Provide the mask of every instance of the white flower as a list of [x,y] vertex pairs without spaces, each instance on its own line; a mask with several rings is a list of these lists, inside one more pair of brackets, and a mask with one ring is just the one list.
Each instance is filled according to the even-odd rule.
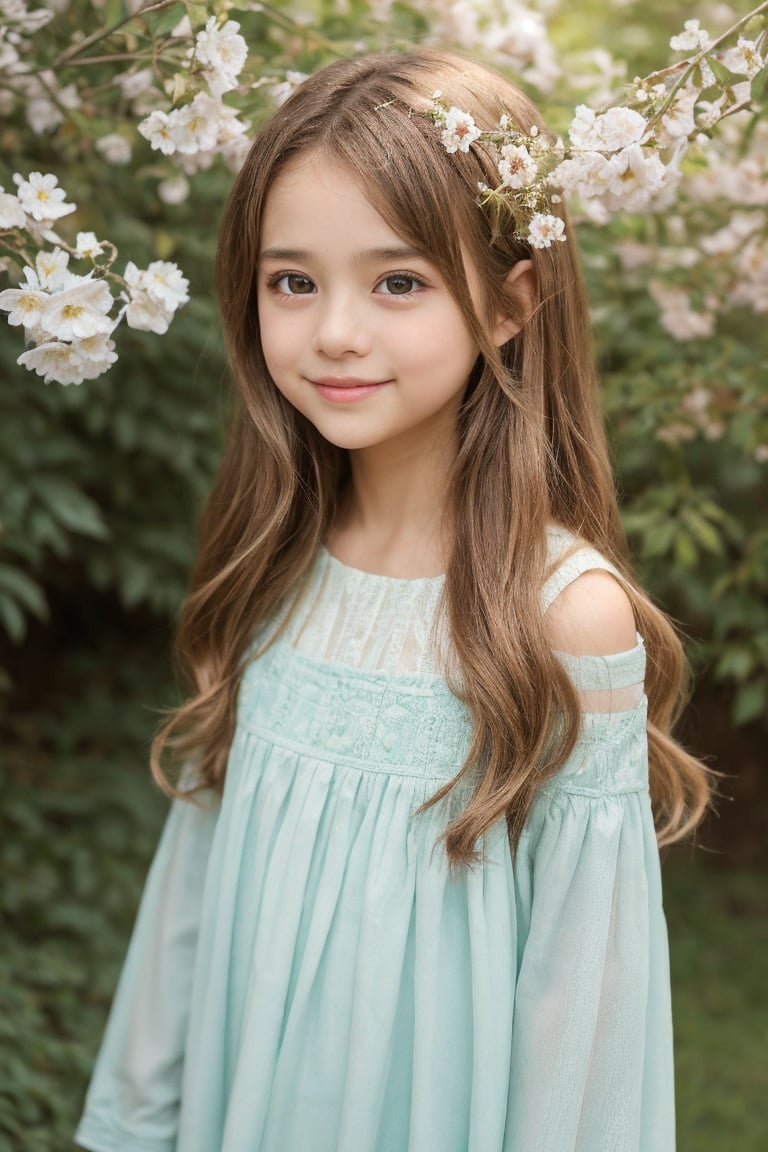
[[176,309],[188,300],[188,281],[173,262],[155,261],[150,264],[146,270],[140,270],[132,261],[127,264],[124,277],[129,290],[126,300],[125,319],[130,327],[162,334],[166,332]]
[[172,125],[169,115],[163,111],[155,110],[138,125],[138,132],[147,139],[154,150],[158,150],[167,155],[171,155],[176,151],[177,145],[172,133]]
[[600,196],[606,192],[615,172],[610,161],[599,152],[588,151],[576,155],[561,162],[550,174],[547,181],[550,185],[558,187],[568,194],[575,194],[585,198]]
[[699,90],[693,86],[679,90],[670,107],[662,117],[662,122],[666,135],[666,139],[662,137],[663,144],[690,136],[696,131],[694,116],[695,105],[699,95]]
[[75,256],[79,258],[88,258],[93,259],[104,250],[104,245],[97,238],[94,232],[78,232],[76,240]]
[[698,312],[693,309],[689,296],[683,289],[666,284],[658,280],[650,280],[648,286],[650,294],[660,309],[660,323],[673,338],[680,341],[711,336],[714,332],[715,316],[712,310]]
[[[432,18],[431,32],[436,40],[461,44],[467,52],[478,52],[489,57],[503,60],[504,64],[540,89],[549,88],[559,73],[553,46],[548,36],[543,13],[532,10],[533,5],[504,0],[491,4],[486,0],[454,0],[445,4],[431,6]],[[535,7],[544,7],[540,2]]]
[[26,214],[17,197],[11,193],[7,192],[0,185],[0,229],[24,228],[26,224]]
[[104,373],[118,359],[115,349],[114,341],[106,334],[99,334],[77,341],[73,346],[81,359],[83,379],[93,379]]
[[131,145],[123,136],[117,133],[109,133],[96,140],[95,147],[101,156],[109,163],[120,166],[130,163],[132,155]]
[[20,59],[19,54],[15,46],[7,40],[7,28],[0,27],[0,74],[4,74],[10,76],[13,72],[17,71],[16,67]]
[[25,113],[28,124],[36,134],[42,134],[55,128],[64,121],[64,110],[78,108],[81,103],[80,95],[74,82],[60,88],[55,71],[45,70],[40,73],[24,77],[22,86],[27,99]]
[[180,174],[179,175],[162,181],[158,185],[158,195],[163,202],[172,205],[176,205],[183,202],[188,198],[190,191],[190,186],[188,181],[184,175]]
[[645,134],[647,130],[647,121],[641,114],[631,109],[618,107],[610,109],[595,119],[594,129],[601,143],[602,150],[611,152],[618,151],[639,141]]
[[17,360],[16,362],[43,377],[46,383],[53,381],[64,385],[79,384],[85,379],[94,379],[106,371],[118,359],[114,343],[107,334],[98,334],[71,343],[59,340],[48,339],[24,353]]
[[237,79],[247,59],[248,49],[246,42],[239,34],[240,23],[230,20],[218,29],[216,16],[210,16],[204,29],[197,34],[195,47],[192,54],[204,67],[204,74],[212,95],[217,96],[236,87]]
[[734,254],[742,250],[745,241],[751,234],[765,226],[766,220],[764,213],[734,212],[727,225],[713,233],[700,238],[699,243],[701,247],[709,255]]
[[649,245],[629,239],[615,244],[614,249],[619,258],[623,269],[627,271],[633,271],[648,264],[652,261],[654,254],[653,248]]
[[167,308],[174,310],[188,301],[189,297],[188,289],[189,283],[175,263],[164,261],[155,261],[150,263],[144,275],[145,279],[143,285],[152,297],[164,304]]
[[716,125],[722,117],[726,100],[725,93],[713,101],[699,101],[695,110],[697,117],[698,127],[704,129],[710,129]]
[[154,300],[146,293],[132,291],[125,309],[125,319],[128,326],[136,330],[149,331],[158,334],[166,333],[173,317],[173,313]]
[[611,161],[612,175],[609,190],[614,199],[614,203],[608,206],[617,209],[622,208],[630,211],[637,211],[647,205],[654,194],[664,186],[668,170],[655,153],[645,151],[639,144],[634,144],[612,157]]
[[48,341],[29,350],[18,357],[17,363],[43,377],[46,384],[52,381],[65,385],[81,383],[84,378],[83,361],[76,348],[70,344],[58,341]]
[[56,340],[71,341],[101,334],[110,334],[116,323],[108,314],[113,304],[113,298],[105,280],[93,280],[90,275],[78,278],[77,283],[50,296],[47,300],[40,319],[41,327]]
[[532,247],[538,249],[549,248],[553,242],[566,240],[564,222],[561,218],[548,214],[536,213],[532,216],[529,226],[528,240]]
[[170,117],[172,137],[179,152],[186,154],[209,151],[215,147],[218,140],[221,122],[232,109],[228,109],[222,102],[203,93],[197,93],[191,103],[171,112]]
[[50,21],[55,13],[42,8],[28,12],[25,0],[3,0],[0,4],[0,11],[6,20],[15,24],[23,31],[33,33]]
[[462,111],[456,107],[451,107],[442,119],[443,129],[441,136],[441,142],[448,153],[462,152],[467,153],[472,143],[481,135],[481,131],[477,128],[473,117],[468,113]]
[[277,106],[281,106],[301,83],[308,78],[308,74],[301,72],[290,70],[286,72],[284,80],[273,85],[269,89],[270,94]]
[[48,299],[48,293],[25,286],[14,289],[6,289],[0,293],[0,309],[8,312],[8,323],[12,326],[23,325],[28,332],[33,332],[39,328],[42,314]]
[[29,126],[35,134],[41,135],[54,129],[62,123],[64,115],[57,105],[46,96],[38,96],[27,101],[25,109],[25,116]]
[[50,292],[57,292],[78,282],[79,278],[72,273],[68,271],[69,253],[56,246],[51,252],[43,250],[36,253],[34,270],[28,266],[24,268],[24,273],[28,287]]
[[57,176],[50,174],[43,175],[39,172],[32,172],[26,181],[16,172],[13,177],[18,189],[18,199],[27,215],[36,221],[51,222],[76,211],[76,205],[66,203],[66,192],[58,186]]
[[219,151],[228,169],[235,174],[240,170],[250,150],[251,142],[247,135],[241,134],[225,141],[219,145]]
[[569,130],[569,138],[575,148],[592,151],[607,152],[617,151],[641,140],[647,130],[647,120],[639,113],[629,108],[613,108],[598,116],[591,108],[581,105],[576,108],[574,119]]
[[708,33],[700,27],[700,21],[696,19],[685,21],[684,32],[670,38],[670,48],[674,51],[694,52],[704,50],[712,43]]
[[156,110],[138,126],[138,130],[150,143],[152,147],[168,155],[178,152],[185,156],[195,156],[200,153],[211,153],[220,144],[245,131],[246,125],[237,119],[237,111],[205,93],[199,92],[190,103],[167,114]]
[[154,76],[151,68],[144,68],[137,71],[124,74],[116,77],[114,82],[121,88],[122,92],[126,99],[132,100],[144,92],[150,87],[153,82]]
[[740,37],[736,47],[730,49],[722,56],[722,63],[732,72],[738,75],[745,75],[752,80],[763,67],[765,62],[758,49],[756,42]]
[[525,145],[518,145],[508,144],[501,147],[502,158],[498,163],[498,168],[502,181],[502,186],[515,189],[529,186],[536,179],[538,172],[536,161],[532,158]]

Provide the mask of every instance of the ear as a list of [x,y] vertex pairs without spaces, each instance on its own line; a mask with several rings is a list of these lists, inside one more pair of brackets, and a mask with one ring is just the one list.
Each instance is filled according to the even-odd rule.
[[532,261],[528,259],[517,261],[505,278],[504,291],[506,299],[515,301],[515,313],[511,315],[505,311],[498,311],[495,318],[493,330],[494,343],[499,347],[506,343],[518,333],[533,312],[536,300],[536,279]]

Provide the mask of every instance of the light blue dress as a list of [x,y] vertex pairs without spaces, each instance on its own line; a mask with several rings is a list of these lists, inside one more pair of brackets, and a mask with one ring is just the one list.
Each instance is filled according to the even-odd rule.
[[[482,866],[452,878],[434,841],[467,796],[460,794],[414,818],[414,810],[457,772],[469,744],[469,718],[440,673],[447,640],[439,609],[442,579],[397,580],[352,570],[321,549],[304,594],[282,637],[245,672],[223,799],[174,803],[156,854],[76,1139],[95,1152],[670,1152],[674,1147],[673,1071],[668,951],[657,850],[647,788],[643,647],[610,657],[562,657],[584,701],[583,733],[568,763],[538,794],[514,860],[501,825],[487,835]],[[557,569],[542,591],[543,609],[580,572],[609,564],[553,528],[549,546]]]

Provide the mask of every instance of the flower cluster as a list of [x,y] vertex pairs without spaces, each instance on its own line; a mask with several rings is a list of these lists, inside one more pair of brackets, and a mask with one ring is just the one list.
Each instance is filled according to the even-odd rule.
[[[175,264],[156,260],[143,272],[129,261],[123,280],[109,270],[117,254],[113,245],[99,240],[93,232],[79,232],[74,246],[67,245],[53,230],[54,223],[75,210],[54,175],[32,172],[26,180],[19,174],[13,175],[17,190],[15,196],[0,187],[0,232],[19,230],[38,240],[55,242],[53,250],[39,249],[33,265],[25,264],[18,286],[0,292],[0,310],[7,312],[9,325],[23,328],[27,349],[16,362],[43,377],[46,383],[77,384],[103,374],[118,358],[111,335],[122,318],[130,327],[162,333],[166,331],[175,310],[188,299],[188,283]],[[69,267],[70,258],[92,265],[83,273],[72,272]],[[121,286],[117,315],[112,314],[117,302],[110,287],[110,280]]]
[[441,142],[447,153],[468,152],[473,145],[478,144],[490,150],[495,159],[499,180],[497,187],[492,188],[483,181],[478,184],[479,202],[511,210],[518,236],[535,248],[548,248],[555,242],[565,240],[564,221],[547,210],[549,205],[546,187],[546,174],[561,153],[561,142],[551,140],[534,125],[526,135],[512,126],[509,116],[504,115],[492,130],[481,130],[470,114],[454,106],[446,107],[438,90],[433,95],[429,116],[440,131]]
[[190,75],[179,74],[167,85],[172,94],[185,95],[199,78],[209,90],[197,90],[190,102],[167,111],[155,109],[139,123],[138,130],[149,142],[152,148],[175,158],[187,175],[209,168],[217,154],[221,155],[235,172],[240,166],[249,145],[245,135],[249,124],[239,119],[236,109],[224,103],[221,96],[237,87],[239,78],[248,56],[246,40],[239,34],[240,24],[230,19],[222,24],[216,16],[210,16],[204,28],[197,33],[194,45],[187,54]]
[[[682,178],[682,160],[689,147],[723,118],[751,103],[750,82],[766,65],[758,43],[740,36],[736,46],[721,52],[698,20],[688,20],[682,33],[670,39],[672,50],[696,53],[691,59],[644,80],[638,79],[625,104],[612,107],[601,113],[585,104],[578,106],[568,132],[568,141],[553,140],[533,126],[527,133],[514,126],[505,114],[493,128],[479,128],[470,113],[444,103],[441,92],[434,93],[429,116],[440,129],[442,143],[448,153],[467,152],[475,145],[491,151],[496,163],[498,181],[494,187],[479,184],[479,203],[507,210],[514,222],[517,235],[537,249],[565,239],[564,221],[550,210],[566,196],[591,223],[604,224],[617,212],[657,211],[667,207]],[[708,318],[685,326],[694,335],[706,335],[711,329]],[[722,90],[716,100],[704,100],[703,93],[716,86]],[[746,78],[736,83],[717,80],[717,74]]]
[[[523,4],[516,0],[443,0],[432,8],[429,23],[433,39],[438,43],[453,43],[462,45],[465,51],[493,58],[527,83],[544,92],[551,91],[561,72],[554,46],[549,36],[544,15],[535,5]],[[545,8],[545,3],[540,0],[538,8]]]

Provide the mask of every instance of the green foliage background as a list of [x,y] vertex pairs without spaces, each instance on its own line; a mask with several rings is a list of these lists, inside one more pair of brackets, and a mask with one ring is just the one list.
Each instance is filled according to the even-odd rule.
[[[171,627],[194,552],[194,520],[217,462],[227,407],[225,371],[211,283],[216,223],[231,177],[216,168],[194,180],[191,200],[170,209],[156,197],[157,157],[139,147],[131,169],[111,168],[94,153],[93,140],[106,126],[85,114],[71,116],[53,137],[32,137],[19,114],[0,127],[0,184],[11,187],[11,170],[56,171],[79,211],[70,224],[112,238],[126,260],[174,259],[190,278],[192,297],[164,338],[120,329],[120,362],[108,375],[77,387],[47,386],[14,363],[22,348],[15,330],[0,328],[0,621],[3,911],[5,947],[0,965],[0,1151],[60,1152],[69,1142],[164,805],[146,780],[146,747],[159,707],[175,700],[167,654]],[[627,527],[642,579],[691,636],[689,651],[698,673],[699,703],[688,731],[696,750],[733,754],[717,764],[732,774],[723,790],[742,796],[740,815],[730,821],[756,848],[740,855],[753,871],[722,869],[737,857],[730,840],[721,854],[695,863],[673,853],[666,868],[677,1025],[681,1152],[756,1152],[768,1145],[766,1049],[768,1013],[764,983],[755,977],[766,945],[764,869],[766,712],[768,708],[768,509],[766,466],[755,463],[754,445],[768,442],[767,331],[751,314],[732,314],[712,339],[679,345],[662,329],[646,290],[621,271],[614,243],[629,237],[665,247],[667,220],[621,220],[581,235],[593,306],[605,412],[612,438]],[[628,61],[629,77],[665,62],[668,39],[692,13],[690,4],[648,3],[619,7],[591,0],[554,17],[560,39],[576,49],[603,44]],[[288,28],[288,39],[257,13],[248,17],[249,36],[266,63],[310,70],[364,35],[366,5],[353,2],[346,7],[316,2],[315,32]],[[724,436],[669,446],[655,432],[685,415],[685,397],[696,386],[712,392],[711,417],[724,423]],[[427,29],[419,14],[396,4],[388,42],[418,39]],[[86,0],[77,0],[61,20],[91,28],[94,15]],[[555,126],[571,109],[553,102],[549,113]],[[108,0],[109,17],[120,19],[125,5]]]

